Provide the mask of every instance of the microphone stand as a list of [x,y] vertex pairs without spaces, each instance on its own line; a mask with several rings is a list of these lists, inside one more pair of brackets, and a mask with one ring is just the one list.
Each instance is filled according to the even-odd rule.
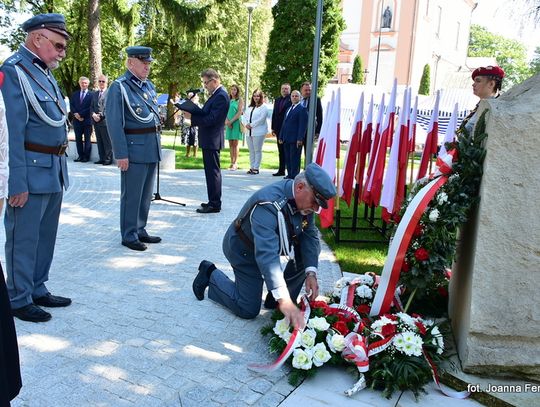
[[[160,164],[158,161],[157,170],[157,186],[156,184],[157,189],[155,193],[153,195],[152,201],[163,201],[182,206],[187,206],[185,205],[187,204],[163,198],[162,197],[160,193]],[[165,123],[175,115],[175,114],[181,109],[177,108],[176,109],[165,121]],[[175,152],[175,160],[176,158],[176,151],[173,147],[173,151]],[[174,144],[176,140],[176,134],[175,137]]]

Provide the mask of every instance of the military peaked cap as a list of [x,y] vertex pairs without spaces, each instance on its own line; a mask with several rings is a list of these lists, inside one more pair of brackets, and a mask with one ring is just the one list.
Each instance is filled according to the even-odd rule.
[[487,76],[496,77],[502,79],[504,78],[505,74],[504,70],[498,66],[488,66],[484,67],[480,67],[475,69],[472,74],[472,78],[473,80],[478,76]]
[[313,191],[317,202],[321,208],[328,208],[327,201],[336,195],[336,189],[333,182],[325,171],[320,166],[315,163],[310,163],[305,170],[305,176]]
[[153,48],[141,46],[131,46],[126,48],[126,52],[129,58],[136,58],[146,62],[151,62],[155,60],[151,57],[152,49]]
[[28,33],[35,30],[41,29],[43,28],[57,33],[61,35],[67,39],[71,39],[71,34],[67,30],[64,16],[60,14],[52,13],[46,14],[40,14],[32,17],[24,22],[21,26],[24,31]]

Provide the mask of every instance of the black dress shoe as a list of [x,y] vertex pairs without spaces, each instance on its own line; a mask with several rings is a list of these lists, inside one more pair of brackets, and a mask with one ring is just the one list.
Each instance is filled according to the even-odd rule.
[[102,164],[105,162],[103,160],[99,160],[95,162],[93,163],[95,164]]
[[279,171],[277,172],[272,174],[272,176],[283,176],[286,174],[283,172],[279,172]]
[[201,302],[204,298],[204,291],[208,286],[211,273],[216,269],[216,266],[212,263],[204,259],[200,264],[198,268],[198,273],[193,282],[192,287],[194,293],[197,299]]
[[84,158],[79,161],[85,163],[89,161],[88,159]]
[[143,251],[147,249],[147,247],[145,244],[138,240],[134,241],[122,241],[122,245],[123,245],[133,250],[139,251]]
[[112,160],[106,160],[102,162],[102,165],[107,166],[112,164]]
[[34,304],[28,304],[26,306],[12,310],[12,314],[13,316],[25,321],[36,322],[45,322],[51,319],[51,314],[43,310],[38,306]]
[[44,296],[33,299],[34,304],[41,306],[48,307],[64,307],[69,306],[73,301],[69,298],[53,295],[49,293]]
[[204,208],[208,207],[209,205],[209,203],[201,203],[200,206]]
[[198,208],[196,211],[196,212],[205,214],[208,213],[219,213],[221,209],[219,208],[215,208],[211,206],[205,206],[207,207]]
[[74,162],[81,162],[82,160],[80,157],[76,159],[75,158]]
[[139,236],[139,241],[145,243],[158,243],[162,241],[161,237],[155,236]]

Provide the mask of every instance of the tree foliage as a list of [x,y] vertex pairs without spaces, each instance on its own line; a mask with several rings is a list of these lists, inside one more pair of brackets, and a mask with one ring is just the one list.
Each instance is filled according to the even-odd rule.
[[362,60],[360,55],[357,55],[354,59],[352,73],[352,83],[359,84],[364,84],[365,82],[364,78],[363,65]]
[[471,25],[471,33],[469,43],[468,56],[473,57],[495,57],[498,65],[504,69],[505,73],[505,77],[503,81],[503,90],[521,82],[529,77],[531,72],[527,63],[526,52],[526,47],[518,41],[506,38],[502,36],[491,33],[484,27],[477,25]]
[[534,53],[534,54],[529,66],[531,75],[535,75],[540,73],[540,47],[536,47]]
[[[279,0],[272,10],[274,21],[274,27],[271,33],[263,76],[261,82],[264,91],[275,96],[279,94],[280,85],[285,82],[290,82],[293,89],[298,89],[301,83],[311,78],[317,4],[317,0]],[[341,4],[340,0],[325,0],[323,9],[319,75],[319,89],[323,89],[327,83],[335,74],[338,61],[339,45],[339,39],[345,25],[342,15]]]
[[420,82],[418,93],[418,94],[423,95],[429,95],[430,93],[430,65],[426,64],[424,67],[422,76]]

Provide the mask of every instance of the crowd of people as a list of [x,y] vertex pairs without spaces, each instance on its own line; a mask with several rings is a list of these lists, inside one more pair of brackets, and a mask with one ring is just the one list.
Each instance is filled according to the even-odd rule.
[[[161,158],[161,117],[155,87],[148,78],[153,60],[151,48],[143,46],[126,47],[126,71],[108,87],[108,77],[99,74],[95,93],[89,90],[90,80],[84,76],[79,79],[80,89],[70,96],[70,113],[53,73],[65,57],[70,36],[63,15],[51,13],[37,15],[21,24],[27,38],[17,51],[4,62],[0,69],[0,210],[6,197],[5,223],[6,283],[0,277],[0,404],[4,405],[17,395],[21,386],[16,336],[12,316],[31,322],[46,322],[53,316],[42,308],[68,307],[72,302],[70,298],[50,294],[46,286],[53,257],[64,190],[69,186],[66,154],[70,117],[75,131],[78,156],[76,162],[90,161],[92,125],[96,135],[99,154],[96,164],[109,165],[115,160],[120,171],[121,187],[119,220],[122,246],[142,252],[148,245],[161,242],[161,237],[148,234],[146,229],[157,167]],[[305,145],[310,100],[317,100],[315,138],[322,126],[322,106],[319,98],[311,98],[311,84],[305,81],[299,90],[292,90],[289,83],[281,84],[281,96],[275,100],[271,120],[271,134],[276,138],[280,165],[274,175],[284,178],[255,192],[247,201],[225,234],[222,248],[234,271],[234,282],[209,261],[202,260],[192,286],[196,299],[203,300],[205,291],[209,286],[208,296],[242,318],[253,318],[260,312],[263,281],[269,292],[263,304],[268,308],[279,307],[295,327],[303,327],[303,318],[295,303],[303,283],[312,299],[318,295],[317,275],[319,240],[313,217],[336,193],[333,182],[323,169],[313,163],[300,172],[301,153]],[[241,89],[234,84],[227,93],[218,71],[208,68],[201,73],[201,79],[208,96],[204,104],[180,104],[184,117],[197,131],[190,142],[195,155],[197,143],[202,152],[208,199],[196,211],[201,214],[220,213],[222,205],[222,180],[220,157],[225,138],[229,141],[231,170],[238,169],[239,140],[246,138],[250,153],[250,175],[259,175],[262,157],[262,146],[269,131],[267,124],[268,110],[263,92],[257,88],[252,94],[249,106],[243,107]],[[499,92],[504,73],[499,67],[486,67],[473,71],[474,91],[480,98],[495,97]],[[287,258],[286,266],[281,265],[280,257]],[[474,113],[467,122],[474,123]]]

